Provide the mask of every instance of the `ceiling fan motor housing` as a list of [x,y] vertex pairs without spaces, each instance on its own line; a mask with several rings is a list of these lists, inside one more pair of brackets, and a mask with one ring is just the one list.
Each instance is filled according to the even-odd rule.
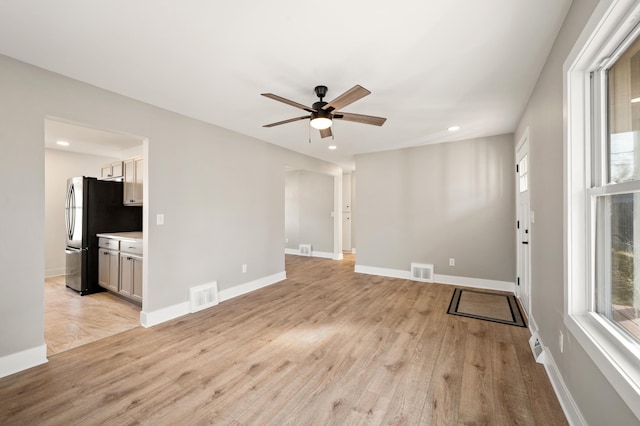
[[[328,111],[326,111],[320,108],[317,108],[315,105],[319,103],[316,103],[312,106],[318,111],[311,112],[311,116],[310,117],[312,120],[318,118],[326,118],[330,119],[332,118],[332,114]],[[322,103],[325,104],[327,103]]]
[[328,102],[319,101],[314,103],[313,102],[312,109],[319,111],[323,110],[323,108],[327,103]]

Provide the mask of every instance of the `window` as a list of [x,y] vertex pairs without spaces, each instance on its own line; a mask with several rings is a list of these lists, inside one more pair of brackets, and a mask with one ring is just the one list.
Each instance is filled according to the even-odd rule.
[[640,6],[640,0],[601,1],[565,63],[565,101],[567,113],[565,180],[566,208],[565,260],[567,264],[565,278],[565,324],[634,413],[640,418],[640,295]]
[[603,146],[605,149],[595,149],[592,154],[591,179],[593,183],[590,191],[594,208],[591,216],[595,226],[595,237],[592,242],[594,249],[594,298],[592,310],[610,321],[628,338],[640,343],[640,166],[640,58],[640,38],[636,37],[629,46],[614,53],[615,60],[602,69],[592,72],[593,89],[601,92],[605,96],[592,98],[593,120],[600,120],[594,125],[605,132],[593,132],[593,147]]
[[519,187],[519,191],[520,193],[524,192],[528,190],[528,155],[524,155],[522,159],[518,163]]

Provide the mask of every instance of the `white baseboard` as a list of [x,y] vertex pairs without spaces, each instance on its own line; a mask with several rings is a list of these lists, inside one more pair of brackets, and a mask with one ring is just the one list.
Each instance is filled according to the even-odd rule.
[[55,277],[58,276],[65,275],[66,273],[66,268],[64,267],[60,267],[58,268],[53,268],[45,269],[44,274],[45,278]]
[[148,328],[159,324],[182,316],[190,313],[190,305],[189,301],[186,301],[153,311],[150,312],[140,311],[140,322],[143,327]]
[[[497,290],[501,291],[514,292],[514,283],[501,281],[464,277],[434,274],[434,283],[443,284],[454,285],[466,287],[472,287],[490,290]],[[354,272],[375,275],[411,280],[411,272],[406,270],[401,270],[360,265],[356,265]]]
[[283,271],[278,273],[243,284],[219,291],[219,300],[222,302],[251,292],[276,283],[286,279],[286,272]]
[[354,272],[381,276],[392,277],[390,278],[411,279],[410,271],[392,269],[376,267],[355,264]]
[[0,378],[5,377],[10,375],[48,362],[46,355],[47,351],[47,347],[45,343],[43,345],[8,355],[0,357]]
[[434,274],[434,282],[442,284],[447,284],[466,287],[473,287],[485,289],[509,292],[514,293],[515,289],[515,282],[509,282],[494,280],[475,278]]
[[[335,260],[342,260],[342,253],[337,254],[337,255],[331,252],[327,252],[317,251],[313,250],[311,253],[311,257],[325,258]],[[299,249],[285,248],[285,254],[297,255],[301,255]]]
[[[570,425],[586,426],[587,424],[578,407],[575,401],[571,395],[561,375],[550,350],[546,347],[538,334],[538,339],[544,350],[543,364],[548,377],[565,415]],[[537,326],[533,317],[529,315],[530,332],[533,327],[537,330]]]
[[[142,326],[146,328],[154,326],[159,324],[191,313],[190,303],[187,301],[149,312],[140,312],[140,321]],[[243,284],[219,291],[218,294],[220,302],[242,295],[281,281],[286,279],[286,271],[282,272],[265,277]],[[212,306],[210,309],[216,306]]]

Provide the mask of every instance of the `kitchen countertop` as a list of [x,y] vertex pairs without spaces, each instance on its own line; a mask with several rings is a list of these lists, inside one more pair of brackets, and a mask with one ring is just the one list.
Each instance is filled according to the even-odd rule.
[[120,240],[137,241],[142,242],[143,238],[143,232],[120,232],[116,233],[101,233],[97,234],[97,237],[108,238]]

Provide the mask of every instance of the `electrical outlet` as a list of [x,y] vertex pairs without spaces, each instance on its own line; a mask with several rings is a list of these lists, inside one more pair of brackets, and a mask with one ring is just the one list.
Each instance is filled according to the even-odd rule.
[[243,264],[242,267],[242,273],[246,273],[247,271],[247,264]]
[[562,331],[559,331],[559,348],[561,353],[563,353],[563,345],[564,337]]
[[454,258],[450,258],[449,261],[449,266],[455,266],[455,260]]
[[157,214],[156,219],[157,226],[158,225],[163,225],[164,223],[164,214]]

